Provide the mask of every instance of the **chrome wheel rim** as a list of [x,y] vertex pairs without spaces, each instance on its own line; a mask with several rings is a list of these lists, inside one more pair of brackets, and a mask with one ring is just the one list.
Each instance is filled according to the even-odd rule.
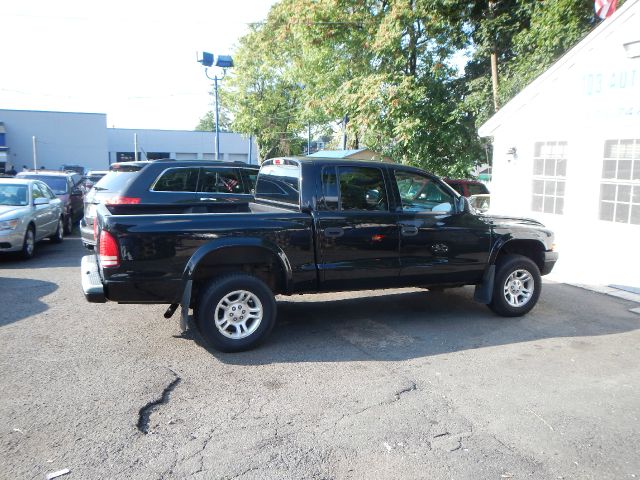
[[27,233],[25,239],[25,246],[26,252],[29,256],[33,255],[35,242],[33,230],[29,229],[28,228]]
[[532,297],[534,292],[534,279],[530,272],[524,269],[519,269],[512,272],[507,278],[504,284],[504,298],[509,305],[513,307],[521,307],[528,303]]
[[258,297],[250,291],[238,290],[229,293],[220,300],[215,308],[214,319],[217,328],[220,333],[226,337],[236,340],[246,338],[255,332],[261,323],[263,316],[263,307]]
[[58,223],[57,238],[59,239],[63,239],[64,235],[64,226],[62,218],[61,220],[60,218]]

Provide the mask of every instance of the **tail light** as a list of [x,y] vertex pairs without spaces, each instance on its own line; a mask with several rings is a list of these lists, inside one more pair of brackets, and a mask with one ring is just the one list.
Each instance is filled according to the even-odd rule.
[[107,205],[120,205],[135,204],[139,204],[141,200],[140,198],[134,197],[127,197],[117,196],[105,201],[106,206]]
[[120,259],[118,245],[115,237],[106,230],[102,230],[100,234],[99,247],[100,262],[102,267],[118,267],[120,264]]

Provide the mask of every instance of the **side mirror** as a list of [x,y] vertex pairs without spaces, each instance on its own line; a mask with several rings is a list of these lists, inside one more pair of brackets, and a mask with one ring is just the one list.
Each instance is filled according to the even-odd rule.
[[469,206],[467,198],[461,195],[458,199],[457,201],[456,210],[458,213],[468,212],[469,210]]
[[45,205],[50,203],[50,201],[48,198],[40,197],[35,199],[34,200],[33,202],[34,206],[42,205]]

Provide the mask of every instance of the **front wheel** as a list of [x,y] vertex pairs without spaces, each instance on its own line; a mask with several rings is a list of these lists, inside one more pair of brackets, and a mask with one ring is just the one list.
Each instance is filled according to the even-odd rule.
[[276,302],[273,294],[267,285],[259,279],[247,274],[238,273],[225,276],[215,280],[208,284],[201,295],[197,307],[196,321],[202,335],[209,344],[216,349],[225,352],[237,352],[247,350],[256,346],[267,337],[275,325],[276,311]]
[[23,246],[21,251],[21,255],[23,259],[30,259],[34,256],[35,250],[35,232],[34,227],[30,225],[27,229],[25,235],[23,242]]
[[530,258],[520,255],[506,255],[500,259],[497,265],[492,298],[489,308],[501,316],[514,317],[526,314],[536,305],[541,291],[541,278],[538,266]]
[[52,242],[55,243],[61,243],[64,239],[64,224],[63,219],[61,216],[58,221],[57,229],[55,233],[53,235],[49,237]]

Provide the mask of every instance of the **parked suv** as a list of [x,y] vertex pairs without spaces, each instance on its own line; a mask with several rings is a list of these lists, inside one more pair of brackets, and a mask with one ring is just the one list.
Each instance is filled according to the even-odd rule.
[[16,178],[31,179],[38,180],[46,184],[62,202],[64,215],[63,219],[64,225],[64,234],[70,234],[75,224],[82,218],[84,209],[84,193],[80,186],[82,176],[76,173],[70,172],[39,170],[32,170],[34,171],[21,172],[17,174]]
[[85,215],[81,222],[81,230],[83,245],[91,250],[95,244],[93,224],[97,205],[104,203],[120,213],[155,213],[159,211],[170,213],[200,212],[204,213],[235,212],[245,209],[248,202],[253,200],[253,191],[259,167],[240,162],[216,162],[201,160],[191,160],[179,161],[167,159],[153,161],[123,162],[112,164],[109,173],[96,183],[86,197]]

